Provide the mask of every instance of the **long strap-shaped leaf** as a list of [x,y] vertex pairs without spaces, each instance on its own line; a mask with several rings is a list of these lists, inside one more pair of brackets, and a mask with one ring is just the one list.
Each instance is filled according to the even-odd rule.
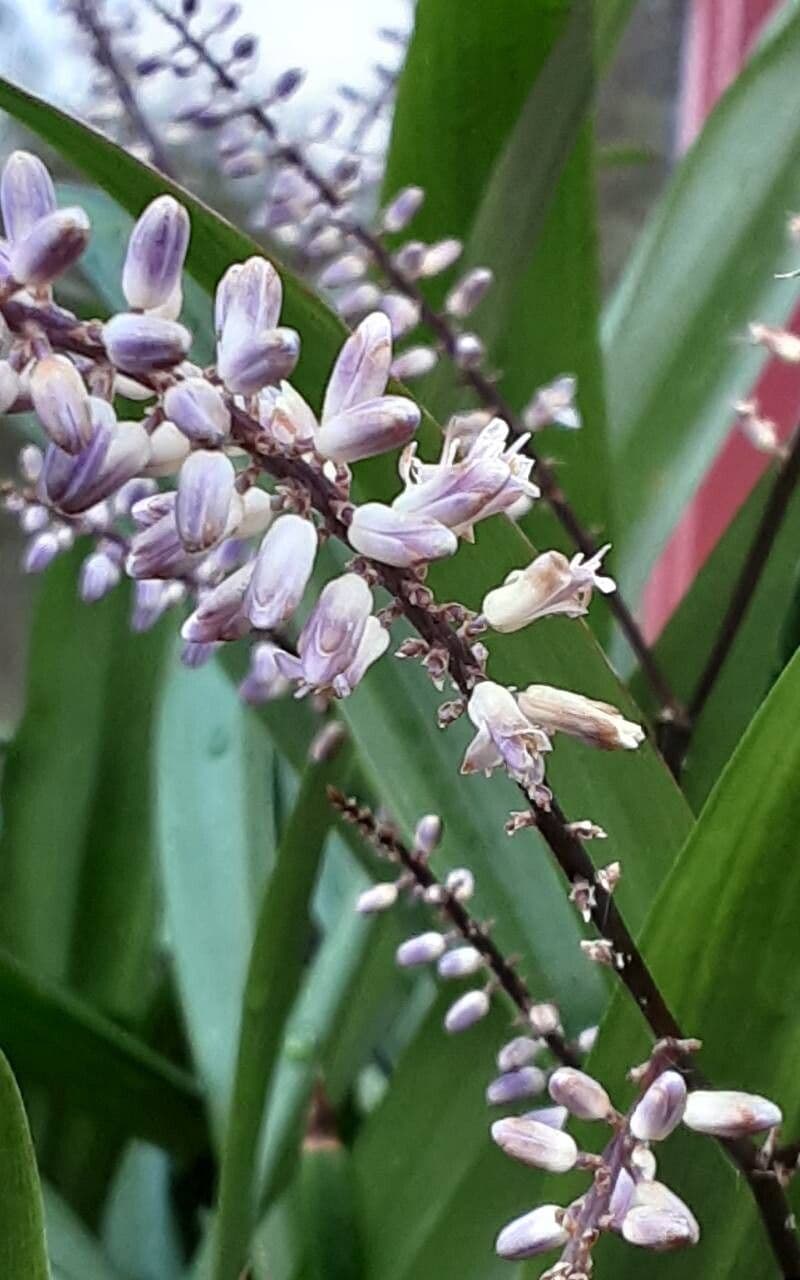
[[20,1094],[7,1060],[0,1053],[0,1273],[9,1280],[49,1280],[42,1201],[33,1147]]

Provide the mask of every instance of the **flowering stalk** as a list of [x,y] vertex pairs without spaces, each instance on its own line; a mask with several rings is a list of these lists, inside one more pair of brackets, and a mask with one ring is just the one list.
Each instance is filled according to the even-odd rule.
[[[214,54],[204,38],[194,33],[188,22],[156,0],[147,0],[150,6],[180,37],[182,44],[214,75],[219,86],[234,97],[231,114],[250,120],[270,142],[274,159],[296,173],[336,217],[334,221],[343,225],[393,290],[408,301],[414,313],[434,335],[444,353],[453,362],[463,383],[474,392],[479,402],[490,415],[498,414],[508,425],[513,436],[523,438],[525,429],[493,380],[479,368],[479,361],[465,357],[464,340],[468,336],[455,329],[448,317],[430,306],[415,277],[405,271],[383,239],[351,214],[340,186],[320,172],[297,144],[283,139],[273,118],[260,102],[242,99],[241,87],[233,71]],[[665,721],[682,725],[684,718],[683,710],[628,606],[617,592],[610,600],[610,607],[638,659],[640,666],[662,705]],[[598,547],[572,508],[557,479],[555,471],[526,438],[526,448],[536,464],[538,484],[545,499],[579,551],[587,558],[597,555]]]
[[[387,624],[401,614],[417,629],[418,655],[439,688],[448,677],[459,695],[439,717],[444,725],[466,710],[477,732],[461,765],[464,772],[506,770],[525,796],[526,814],[513,824],[537,826],[565,875],[584,916],[602,932],[596,958],[608,957],[658,1037],[682,1037],[612,898],[616,874],[596,872],[582,839],[598,832],[588,823],[569,824],[544,780],[544,761],[553,733],[567,732],[606,749],[636,749],[642,731],[604,703],[570,692],[532,685],[517,697],[486,677],[487,650],[475,639],[488,624],[458,604],[438,604],[424,581],[425,567],[480,521],[538,494],[518,442],[508,448],[508,425],[493,419],[462,455],[459,440],[449,440],[438,463],[422,462],[407,448],[399,468],[406,487],[393,503],[360,525],[351,499],[348,461],[407,445],[421,415],[411,400],[384,394],[392,360],[387,318],[370,315],[342,347],[329,380],[319,420],[288,380],[300,352],[300,335],[279,325],[282,288],[273,266],[261,257],[228,268],[215,295],[216,365],[204,372],[188,360],[192,335],[178,322],[187,215],[175,201],[163,197],[144,211],[131,236],[122,282],[129,309],[103,324],[79,321],[52,301],[52,284],[84,249],[89,225],[81,210],[57,210],[49,174],[35,158],[18,152],[3,171],[0,196],[9,244],[0,245],[0,310],[10,330],[9,359],[1,364],[8,409],[29,408],[42,365],[56,352],[71,354],[71,367],[49,364],[38,396],[47,450],[25,449],[21,460],[26,486],[14,508],[33,538],[39,568],[78,532],[97,537],[108,590],[125,568],[141,592],[137,605],[152,617],[166,606],[161,591],[190,588],[197,607],[182,629],[192,664],[206,659],[220,644],[286,621],[308,583],[318,537],[334,536],[359,552],[346,573],[324,586],[291,654],[267,640],[258,646],[249,695],[272,697],[294,680],[297,696],[347,697],[390,643]],[[511,629],[551,612],[578,616],[586,611],[593,590],[613,587],[599,572],[601,555],[570,561],[553,551],[505,583],[504,628]],[[722,1139],[752,1187],[786,1274],[797,1274],[800,1252],[777,1180],[764,1177],[751,1144]],[[157,402],[142,422],[118,423],[112,402],[116,390]],[[478,992],[452,1016],[453,1031],[488,1009],[488,995]],[[373,615],[372,586],[383,586],[393,602],[380,616]],[[159,492],[151,477],[177,472],[177,490]],[[256,484],[263,475],[277,482],[273,497]],[[238,472],[231,459],[245,453],[248,464]],[[99,598],[94,568],[91,598]],[[130,518],[136,531],[119,531]]]

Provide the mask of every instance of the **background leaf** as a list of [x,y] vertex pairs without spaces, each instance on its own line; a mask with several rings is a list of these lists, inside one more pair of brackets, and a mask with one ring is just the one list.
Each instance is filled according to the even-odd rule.
[[0,1198],[0,1274],[27,1280],[49,1280],[42,1202],[33,1147],[21,1097],[7,1060],[0,1054],[0,1174],[3,1189]]

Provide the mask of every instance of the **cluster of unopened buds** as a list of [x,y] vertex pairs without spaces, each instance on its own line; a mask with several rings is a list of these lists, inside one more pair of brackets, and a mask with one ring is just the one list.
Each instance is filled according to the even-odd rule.
[[[777,1105],[761,1096],[726,1090],[688,1089],[683,1074],[670,1064],[700,1046],[697,1041],[657,1043],[649,1061],[629,1074],[640,1090],[637,1102],[624,1115],[615,1109],[603,1085],[580,1069],[562,1065],[550,1074],[546,1084],[551,1105],[493,1122],[490,1136],[506,1155],[532,1168],[555,1174],[582,1169],[592,1176],[590,1189],[567,1206],[545,1203],[509,1223],[497,1236],[496,1248],[498,1255],[514,1262],[561,1249],[561,1259],[544,1274],[542,1280],[583,1280],[593,1272],[592,1250],[603,1233],[614,1232],[630,1244],[661,1253],[697,1243],[701,1231],[691,1209],[667,1186],[658,1180],[654,1145],[665,1140],[681,1124],[698,1133],[730,1140],[773,1130],[783,1119]],[[498,1059],[505,1070],[491,1100],[503,1104],[519,1098],[515,1081],[524,1072],[538,1071],[530,1065],[542,1046],[523,1038],[503,1048]],[[569,1117],[609,1125],[612,1135],[600,1155],[581,1151],[565,1127]]]
[[[6,325],[0,375],[1,408],[8,413],[33,408],[49,440],[45,448],[28,444],[21,453],[22,486],[8,488],[6,501],[31,539],[24,556],[27,570],[41,571],[80,534],[91,536],[94,548],[83,564],[80,589],[86,601],[99,600],[127,573],[135,581],[134,627],[146,629],[170,606],[190,598],[194,606],[182,629],[185,661],[197,665],[225,642],[252,635],[258,640],[242,693],[255,702],[277,696],[293,681],[297,692],[346,697],[390,644],[388,622],[409,604],[424,609],[443,642],[406,641],[399,656],[420,656],[439,688],[448,672],[447,642],[456,613],[469,659],[469,682],[441,718],[444,724],[466,709],[478,732],[464,759],[464,772],[505,767],[531,794],[545,803],[543,759],[553,731],[562,730],[604,747],[634,747],[643,734],[612,708],[576,694],[537,685],[516,696],[485,678],[486,649],[475,639],[486,626],[509,632],[549,614],[584,615],[593,590],[611,591],[614,583],[599,572],[603,551],[589,560],[547,551],[487,595],[480,618],[459,606],[436,606],[423,581],[427,564],[454,552],[480,521],[533,502],[537,494],[522,438],[509,445],[507,424],[495,418],[470,437],[451,423],[438,463],[421,462],[411,441],[422,416],[413,400],[386,391],[393,356],[390,326],[384,313],[368,314],[342,348],[329,378],[319,417],[288,380],[300,353],[300,335],[280,324],[282,282],[271,264],[260,256],[230,267],[217,287],[214,311],[216,364],[204,370],[189,360],[192,335],[180,322],[182,273],[190,235],[188,213],[170,195],[157,198],[139,217],[128,244],[121,281],[129,309],[107,320],[81,322],[53,300],[52,285],[79,258],[89,239],[89,224],[81,209],[58,210],[51,177],[36,156],[17,151],[6,164],[0,185],[6,240],[0,244],[0,304]],[[272,638],[293,619],[313,574],[319,540],[333,532],[357,554],[348,571],[323,586],[292,651]],[[399,466],[404,488],[392,503],[351,503],[351,463],[405,446]],[[113,404],[116,395],[145,404],[141,420],[119,421]],[[375,584],[394,594],[393,608],[374,614]],[[174,475],[175,489],[160,487]]]

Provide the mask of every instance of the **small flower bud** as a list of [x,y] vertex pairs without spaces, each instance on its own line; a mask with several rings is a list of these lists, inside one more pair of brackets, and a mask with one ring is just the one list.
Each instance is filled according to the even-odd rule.
[[176,474],[189,454],[190,444],[185,434],[171,421],[163,421],[152,433],[150,437],[151,456],[146,469],[146,475],[152,477],[162,477]]
[[288,377],[294,369],[300,354],[300,339],[295,330],[283,327],[268,330],[254,337],[243,338],[237,346],[220,347],[218,373],[230,392],[247,396],[256,394],[268,385],[273,385]]
[[236,528],[236,536],[240,539],[248,538],[264,533],[274,520],[274,511],[270,494],[259,486],[253,486],[242,495],[242,514]]
[[253,626],[261,630],[269,630],[286,622],[293,614],[300,602],[312,573],[317,550],[318,541],[316,529],[310,521],[296,514],[289,513],[280,516],[270,527],[259,548],[246,600],[246,608]]
[[180,282],[190,234],[189,216],[185,208],[170,195],[162,195],[151,202],[137,220],[129,239],[122,277],[122,288],[129,306],[135,309],[149,310],[160,307],[169,302]]
[[462,320],[476,308],[487,292],[493,281],[494,277],[492,271],[486,268],[480,267],[471,270],[449,291],[445,303],[445,307],[449,314]]
[[326,266],[318,280],[319,285],[324,288],[336,288],[351,284],[361,279],[366,272],[367,264],[364,258],[361,254],[349,252],[341,255]]
[[444,954],[440,959],[437,965],[439,976],[445,979],[456,979],[471,975],[477,972],[482,968],[484,963],[483,958],[478,950],[470,946],[460,946]]
[[317,449],[322,456],[337,462],[351,463],[402,447],[410,441],[418,428],[421,415],[418,406],[408,398],[392,395],[364,401],[323,420],[317,435]]
[[13,242],[22,240],[38,221],[55,211],[57,205],[55,189],[49,172],[41,160],[34,154],[18,149],[10,155],[3,169],[0,181],[0,201],[6,237]]
[[119,564],[106,553],[99,551],[87,557],[81,567],[79,586],[80,597],[86,603],[94,603],[105,597],[121,580],[121,572]]
[[415,328],[420,318],[420,308],[418,303],[402,294],[396,293],[386,293],[381,299],[379,305],[382,312],[388,317],[391,327],[392,336],[397,339]]
[[225,454],[217,451],[200,450],[190,455],[180,469],[175,514],[179,538],[188,552],[201,552],[209,550],[222,540],[228,529],[234,498],[235,471],[232,464]]
[[560,1067],[552,1074],[548,1083],[549,1094],[555,1102],[566,1107],[574,1117],[585,1120],[605,1120],[614,1111],[606,1090],[593,1078],[582,1071],[569,1067]]
[[578,1148],[573,1138],[568,1134],[548,1125],[531,1119],[510,1117],[495,1122],[491,1127],[491,1138],[507,1155],[527,1165],[555,1173],[567,1172],[574,1167],[578,1158]]
[[230,430],[230,413],[219,390],[202,377],[193,377],[176,384],[168,389],[164,397],[164,410],[168,418],[194,443],[209,446],[221,445]]
[[444,1021],[445,1030],[451,1035],[468,1029],[488,1014],[490,1007],[489,996],[483,991],[474,990],[466,993],[452,1004],[446,1014]]
[[[400,568],[419,566],[435,560],[453,555],[458,547],[457,537],[436,519],[414,514],[408,515],[382,503],[371,502],[356,508],[347,534],[351,547],[371,559]],[[338,457],[340,461],[355,460]]]
[[761,323],[751,323],[749,327],[749,335],[753,344],[761,345],[775,357],[785,362],[795,364],[800,363],[800,336],[788,331]]
[[458,902],[465,902],[470,900],[474,893],[475,884],[472,872],[467,868],[456,868],[447,874],[445,881],[445,888]]
[[511,1071],[531,1063],[542,1050],[545,1043],[540,1039],[536,1039],[526,1036],[517,1036],[501,1048],[497,1056],[497,1065],[501,1072]]
[[498,1256],[511,1261],[520,1261],[561,1247],[567,1243],[569,1237],[561,1222],[562,1211],[558,1206],[549,1204],[541,1206],[509,1223],[499,1234],[494,1245]]
[[432,348],[424,346],[414,346],[399,354],[394,360],[391,367],[392,376],[400,380],[410,380],[424,376],[431,372],[438,362],[438,355]]
[[586,1057],[596,1045],[599,1033],[599,1026],[590,1026],[582,1030],[579,1034],[577,1040],[579,1052]]
[[682,1122],[695,1131],[718,1137],[735,1138],[760,1132],[775,1127],[782,1122],[782,1111],[771,1101],[763,1097],[742,1092],[721,1090],[715,1091],[697,1090],[688,1094]]
[[414,848],[424,855],[430,855],[438,846],[442,837],[443,824],[440,815],[430,814],[421,818],[416,826],[414,834]]
[[89,394],[79,372],[67,357],[60,355],[50,355],[35,363],[29,385],[35,411],[51,439],[67,453],[76,454],[91,441],[92,425]]
[[190,348],[192,339],[188,330],[176,322],[155,316],[132,313],[119,313],[103,326],[103,339],[111,361],[118,369],[131,374],[147,374],[155,370],[173,367],[184,359]]
[[381,882],[362,892],[357,899],[356,909],[358,913],[367,915],[384,911],[390,908],[396,903],[398,896],[398,889],[396,884],[389,882]]
[[565,1107],[553,1105],[548,1107],[537,1108],[523,1114],[523,1119],[532,1120],[559,1130],[565,1127],[569,1114]]
[[545,1037],[558,1031],[560,1027],[560,1018],[557,1006],[548,1002],[541,1002],[531,1006],[528,1012],[528,1020],[531,1027],[537,1035]]
[[457,261],[462,251],[462,243],[457,239],[451,237],[429,245],[419,269],[420,277],[429,278],[437,275],[448,269]]
[[30,484],[36,484],[41,474],[44,458],[42,451],[38,446],[29,443],[21,449],[19,455],[19,468],[24,479]]
[[400,191],[384,209],[381,221],[383,230],[389,233],[398,233],[407,227],[421,207],[425,198],[425,191],[419,186],[408,186]]
[[431,963],[439,958],[443,954],[446,945],[444,936],[440,933],[431,931],[408,939],[399,946],[396,952],[396,963],[401,967],[412,967]]
[[82,254],[89,240],[90,224],[86,213],[77,207],[56,210],[37,221],[23,238],[12,243],[10,257],[10,267],[15,280],[30,287],[42,287],[51,283],[72,266]]
[[642,1182],[635,1185],[630,1208],[622,1220],[622,1235],[626,1242],[657,1251],[666,1251],[697,1243],[699,1239],[699,1227],[691,1211],[679,1197],[663,1184],[656,1182]]
[[462,333],[457,336],[455,343],[454,359],[460,369],[474,369],[480,365],[485,355],[485,346],[481,339],[473,333]]
[[33,574],[44,572],[63,549],[56,534],[50,530],[46,530],[38,535],[29,542],[25,550],[22,561],[22,569],[24,573]]
[[240,639],[250,631],[250,624],[242,605],[253,566],[247,564],[228,576],[215,587],[202,596],[197,607],[184,624],[181,630],[182,638],[192,644],[204,645]]
[[635,1107],[630,1120],[630,1130],[634,1137],[642,1141],[657,1141],[665,1139],[675,1128],[682,1118],[686,1102],[687,1092],[683,1077],[676,1071],[669,1070],[663,1072],[647,1090]]
[[491,1105],[504,1105],[524,1098],[533,1097],[541,1093],[545,1085],[545,1075],[539,1068],[532,1066],[524,1066],[504,1073],[490,1083],[486,1091],[486,1101]]

